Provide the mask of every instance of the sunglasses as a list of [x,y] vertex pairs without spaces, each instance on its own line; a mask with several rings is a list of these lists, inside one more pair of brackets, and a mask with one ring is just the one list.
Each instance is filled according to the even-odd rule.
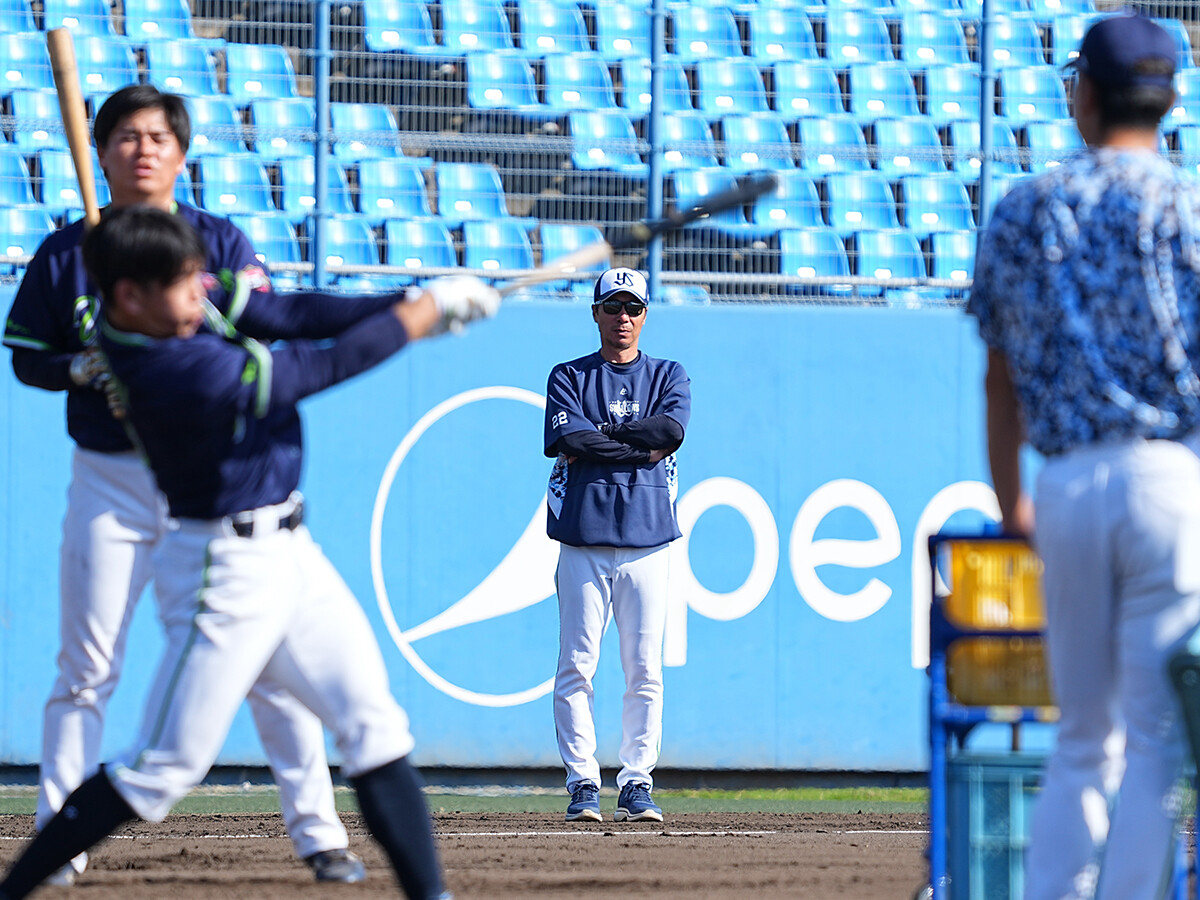
[[610,315],[620,315],[623,309],[631,318],[636,318],[643,314],[646,309],[646,305],[643,301],[637,300],[630,300],[626,301],[616,300],[606,300],[598,304],[604,312]]

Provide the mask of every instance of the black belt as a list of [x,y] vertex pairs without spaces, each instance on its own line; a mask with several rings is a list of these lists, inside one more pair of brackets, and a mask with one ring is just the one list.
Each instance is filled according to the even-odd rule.
[[[248,512],[229,517],[235,536],[246,538],[252,537],[255,532],[255,525],[253,513]],[[291,512],[278,520],[277,529],[292,531],[299,527],[303,521],[304,510],[302,501],[298,501]]]

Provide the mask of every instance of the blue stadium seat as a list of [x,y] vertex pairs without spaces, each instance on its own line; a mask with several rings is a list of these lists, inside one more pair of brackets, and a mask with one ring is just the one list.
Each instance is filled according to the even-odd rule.
[[932,66],[924,72],[926,113],[934,124],[940,127],[954,121],[969,120],[978,122],[981,116],[981,77],[978,65]]
[[[993,0],[991,11],[993,15],[1008,17],[1017,16],[1029,17],[1030,12],[1028,0]],[[961,9],[959,14],[964,21],[970,21],[978,23],[981,19],[983,0],[960,0]]]
[[592,50],[587,28],[580,10],[573,0],[518,0],[519,32],[522,51],[527,55],[539,57],[549,53],[588,53]]
[[393,158],[399,151],[399,142],[397,122],[390,108],[381,104],[348,102],[330,104],[330,124],[335,140],[333,151],[335,155],[350,160],[359,160],[375,157]]
[[1051,23],[1056,18],[1066,15],[1086,15],[1095,13],[1095,8],[1093,0],[1028,0],[1030,11],[1037,22],[1045,24]]
[[[673,173],[672,182],[674,204],[677,209],[690,209],[702,198],[729,190],[737,185],[738,175],[727,168],[681,169]],[[735,236],[751,237],[774,232],[775,228],[761,228],[751,225],[742,206],[733,208],[704,217],[686,227],[696,229],[713,229]]]
[[[39,186],[41,204],[56,218],[75,219],[82,214],[84,207],[73,160],[69,151],[58,149],[44,149],[37,153],[37,179]],[[98,158],[92,151],[93,177],[98,203],[102,206],[106,205],[111,197],[109,188],[100,169]]]
[[706,118],[698,114],[681,114],[664,118],[664,136],[663,169],[668,172],[683,168],[711,167],[719,165],[716,144]]
[[826,56],[835,67],[839,68],[848,64],[877,61],[888,61],[894,59],[890,34],[885,21],[877,12],[864,8],[838,5],[830,7],[826,15],[825,27],[826,43]]
[[1179,126],[1176,132],[1175,138],[1179,155],[1179,166],[1194,173],[1200,172],[1200,123],[1186,123]]
[[[651,99],[651,71],[649,58],[627,57],[620,60],[619,67],[621,82],[621,106],[634,116],[639,117],[649,114]],[[662,95],[664,112],[671,114],[682,112],[691,112],[694,108],[692,104],[689,83],[682,64],[676,57],[664,56],[662,78],[665,86]]]
[[759,197],[751,207],[750,220],[753,224],[783,229],[808,228],[823,228],[826,224],[822,215],[820,198],[814,181],[805,171],[796,170],[776,172],[777,184],[775,190]]
[[652,300],[668,305],[677,306],[705,306],[711,304],[711,296],[708,291],[703,285],[695,284],[681,284],[665,283],[660,285],[658,293]]
[[[848,258],[842,239],[836,232],[828,228],[786,229],[780,232],[780,271],[782,275],[810,278],[838,278],[851,276]],[[787,284],[785,290],[792,294],[846,297],[854,293],[852,285],[841,283],[830,283],[821,285]]]
[[550,54],[544,58],[544,90],[546,106],[562,111],[586,111],[608,109],[617,109],[615,93],[608,69],[603,57],[590,53]]
[[1073,119],[1068,119],[1051,122],[1032,122],[1027,124],[1024,130],[1026,147],[1029,155],[1029,167],[1031,172],[1038,173],[1057,166],[1070,157],[1084,149],[1085,145]]
[[174,192],[174,198],[177,203],[184,204],[195,207],[199,206],[196,194],[196,185],[192,180],[189,170],[185,167],[184,171],[180,173],[176,180]]
[[423,0],[364,0],[363,7],[364,41],[369,52],[385,52],[394,51],[417,55],[428,56],[446,52],[437,44],[428,8]]
[[515,46],[507,16],[501,3],[496,0],[457,0],[441,5],[442,19],[442,41],[446,49],[458,54],[470,51],[485,50],[512,50]]
[[630,119],[620,110],[574,111],[569,116],[569,126],[572,142],[571,160],[576,171],[610,171],[641,180],[648,178],[649,168],[638,153],[639,140]]
[[614,0],[598,0],[595,9],[595,22],[598,53],[612,60],[622,60],[630,58],[650,58],[652,49],[650,6],[647,2]]
[[477,219],[463,222],[464,248],[464,264],[467,268],[491,271],[528,270],[534,268],[534,256],[526,227],[510,219]]
[[689,5],[676,9],[672,18],[674,29],[674,53],[683,60],[690,61],[708,57],[725,58],[743,56],[739,32],[732,12],[726,8]]
[[82,91],[85,99],[103,99],[116,90],[127,85],[138,83],[139,79],[137,59],[130,44],[123,38],[84,34],[75,36],[74,46]]
[[374,222],[392,218],[419,218],[432,216],[422,166],[402,156],[363,159],[358,166],[359,207],[363,215]]
[[203,156],[196,160],[199,204],[203,208],[218,215],[245,214],[253,215],[278,212],[272,196],[272,186],[259,156],[248,153],[223,156]]
[[802,168],[816,172],[867,170],[871,168],[869,151],[863,133],[855,119],[846,114],[799,119],[798,128],[800,139],[800,164]]
[[[863,230],[855,233],[853,257],[856,261],[856,274],[861,277],[883,279],[910,279],[927,277],[924,255],[915,236],[911,232],[900,229],[887,230]],[[881,286],[859,286],[859,293],[865,296],[885,295],[890,291],[894,292],[898,289]],[[905,287],[898,290],[904,295],[910,296],[915,294],[915,287]]]
[[1075,60],[1078,56],[1078,51],[1087,30],[1098,17],[1094,14],[1065,14],[1054,16],[1050,30],[1052,43],[1051,62],[1057,69]]
[[251,101],[249,105],[249,146],[266,161],[298,156],[312,156],[315,152],[315,136],[316,122],[314,101],[300,98],[271,98]]
[[1186,26],[1179,19],[1171,18],[1156,18],[1154,21],[1168,31],[1176,43],[1177,51],[1177,70],[1181,70],[1195,66],[1190,39]]
[[920,115],[916,92],[912,78],[907,68],[903,63],[892,61],[851,64],[847,70],[847,77],[849,100],[849,112],[862,122],[871,121],[883,117],[911,117]]
[[891,179],[914,173],[942,173],[946,171],[946,167],[942,143],[932,123],[926,117],[913,117],[902,119],[881,119],[875,122],[872,129],[876,164],[877,169]]
[[938,231],[974,229],[975,225],[970,197],[963,182],[955,176],[948,174],[921,174],[903,177],[899,183],[899,195],[904,221],[904,227],[921,238]]
[[787,119],[814,116],[842,115],[846,112],[842,99],[842,91],[834,69],[825,61],[781,62],[775,64],[773,69],[776,111]]
[[789,169],[795,167],[792,144],[782,120],[772,114],[728,116],[721,120],[724,146],[724,166],[736,171],[755,171],[767,169]]
[[190,7],[187,0],[127,0],[123,3],[125,35],[133,42],[148,44],[157,41],[197,40],[193,25]]
[[76,39],[83,35],[114,37],[116,32],[112,22],[110,4],[105,0],[43,0],[43,30],[47,31],[60,27],[66,27],[72,31]]
[[[276,215],[244,215],[236,214],[229,216],[229,220],[247,236],[259,261],[270,270],[270,263],[300,263],[304,261],[296,230],[286,218]],[[276,288],[294,289],[300,286],[301,278],[298,272],[269,272]]]
[[414,219],[388,219],[384,224],[386,248],[385,256],[387,264],[417,270],[435,269],[452,269],[458,266],[457,254],[449,231],[440,220],[429,218]]
[[[311,156],[283,158],[278,162],[281,206],[286,216],[295,224],[312,215],[315,206],[315,158]],[[327,156],[326,185],[327,197],[324,211],[336,215],[352,215],[356,212],[345,172],[337,157]]]
[[35,34],[38,30],[32,14],[32,10],[27,0],[0,0],[0,33],[7,34]]
[[299,96],[294,68],[287,51],[283,46],[236,43],[227,43],[225,47],[226,91],[239,106],[244,106],[255,100],[295,98]]
[[1071,118],[1063,83],[1057,69],[1048,65],[1004,69],[999,72],[1000,114],[1017,128],[1021,122],[1046,121]]
[[705,58],[699,61],[696,67],[699,104],[700,110],[711,118],[715,118],[733,113],[767,113],[771,111],[763,81],[756,62],[750,58],[735,57],[724,59]]
[[[542,223],[539,229],[542,263],[545,265],[567,256],[582,248],[603,240],[603,234],[597,226],[573,223]],[[580,280],[565,279],[547,284],[557,290],[568,290],[591,299],[594,277]],[[602,261],[591,265],[581,270],[573,271],[596,273],[602,272],[608,265]]]
[[997,68],[1035,66],[1042,66],[1047,62],[1041,37],[1036,22],[1029,16],[997,17],[994,24],[992,36],[992,54]]
[[1177,124],[1200,122],[1200,66],[1177,71],[1175,78],[1176,104],[1163,122],[1163,130],[1170,130]]
[[242,119],[229,97],[219,94],[207,96],[191,96],[187,98],[192,128],[191,144],[188,151],[190,157],[215,154],[245,153],[248,149],[244,141]]
[[900,47],[900,59],[913,71],[923,71],[931,66],[958,65],[968,65],[971,61],[965,36],[960,22],[952,16],[916,9],[905,14],[901,22]]
[[536,119],[552,118],[560,114],[538,100],[537,88],[533,72],[527,59],[513,52],[467,52],[466,57],[467,89],[468,104],[474,109],[510,111],[524,117]]
[[[950,123],[947,129],[950,151],[950,169],[965,180],[975,181],[979,177],[981,166],[980,150],[981,146],[979,121],[957,121]],[[993,150],[996,155],[993,160],[992,172],[1004,176],[1023,174],[1021,160],[1022,156],[1015,134],[1007,122],[1001,119],[993,119]]]
[[930,237],[931,254],[931,269],[930,274],[932,278],[967,282],[973,277],[976,245],[976,231],[973,229],[960,231],[946,231],[933,233]]
[[456,227],[470,220],[486,219],[490,220],[511,219],[523,228],[530,228],[536,222],[532,219],[512,217],[507,207],[505,192],[497,169],[490,164],[474,163],[438,162],[435,167],[435,176],[437,188],[438,215],[451,227]]
[[21,89],[10,92],[10,103],[13,120],[12,143],[29,153],[45,148],[56,148],[67,149],[68,145],[61,120],[57,94],[53,89]]
[[33,185],[28,166],[22,153],[19,149],[0,142],[0,205],[9,206],[30,206],[37,205],[38,201],[34,194]]
[[816,60],[820,57],[809,18],[801,7],[788,5],[753,4],[749,10],[748,22],[750,55],[762,64],[773,62]]
[[[325,228],[324,256],[326,266],[376,266],[382,263],[378,239],[373,229],[363,218],[356,216],[333,216],[319,220]],[[344,289],[349,288],[356,290],[389,287],[388,281],[381,276],[375,275],[367,279],[348,273],[337,273],[334,277],[334,284]]]
[[0,259],[6,256],[11,257],[31,256],[40,244],[55,228],[55,224],[46,210],[36,207],[14,207],[0,206]]
[[830,226],[843,235],[863,230],[899,229],[900,225],[891,188],[888,182],[881,174],[874,172],[835,172],[826,177],[825,184]]
[[212,56],[211,43],[207,41],[179,39],[149,41],[145,49],[145,55],[148,80],[163,90],[187,96],[209,97],[219,93],[216,66]]

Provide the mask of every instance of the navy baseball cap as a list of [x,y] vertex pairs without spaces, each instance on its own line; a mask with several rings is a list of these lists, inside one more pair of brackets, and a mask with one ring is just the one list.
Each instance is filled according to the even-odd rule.
[[1087,74],[1095,83],[1108,88],[1122,88],[1140,86],[1172,87],[1177,54],[1176,44],[1167,31],[1148,17],[1136,12],[1108,17],[1097,21],[1085,34],[1077,59],[1070,64],[1076,70]]
[[593,305],[599,304],[617,294],[624,293],[632,296],[644,303],[648,302],[648,289],[645,277],[639,272],[632,269],[619,267],[610,269],[604,272],[597,281],[594,287],[594,298]]

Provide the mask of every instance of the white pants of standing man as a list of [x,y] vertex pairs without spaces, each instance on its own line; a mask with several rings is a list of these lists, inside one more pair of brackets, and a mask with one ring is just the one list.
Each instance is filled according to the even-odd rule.
[[643,549],[565,546],[561,545],[556,577],[560,618],[560,649],[554,691],[554,714],[559,750],[567,771],[566,783],[569,791],[582,780],[601,784],[595,725],[593,680],[599,663],[601,641],[610,615],[617,625],[625,685],[617,788],[632,782],[654,785],[651,773],[657,762],[661,745],[663,697],[662,658],[667,608],[668,578],[668,545]]
[[[1102,900],[1155,900],[1162,897],[1171,872],[1179,786],[1186,748],[1176,700],[1167,675],[1167,661],[1200,623],[1200,458],[1187,446],[1177,442],[1137,440],[1078,449],[1048,460],[1036,481],[1036,543],[1045,565],[1048,653],[1055,694],[1062,713],[1057,741],[1034,814],[1026,877],[1025,900],[1058,900],[1096,896]],[[1106,797],[1105,776],[1120,775],[1119,742],[1106,740],[1121,726],[1125,731],[1124,772],[1115,798]]]

